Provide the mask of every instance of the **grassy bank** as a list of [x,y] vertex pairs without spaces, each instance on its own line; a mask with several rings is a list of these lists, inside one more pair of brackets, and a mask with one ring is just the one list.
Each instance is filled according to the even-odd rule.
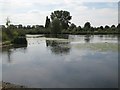
[[5,47],[10,45],[19,44],[17,45],[27,44],[27,41],[25,37],[25,32],[20,31],[16,29],[12,29],[8,27],[9,28],[2,28],[2,44],[0,46]]

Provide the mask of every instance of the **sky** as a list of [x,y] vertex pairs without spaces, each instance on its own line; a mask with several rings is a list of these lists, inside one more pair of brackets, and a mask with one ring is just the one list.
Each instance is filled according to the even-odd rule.
[[72,18],[71,22],[77,25],[78,26],[85,26],[83,25],[87,22],[90,22],[92,26],[97,26],[114,25],[112,24],[117,25],[118,23],[118,1],[120,0],[0,0],[0,25],[4,25],[6,21],[6,19],[8,16],[12,24],[16,24],[31,25],[45,25],[46,16],[50,17],[51,12],[55,11],[56,10],[62,10],[69,11]]

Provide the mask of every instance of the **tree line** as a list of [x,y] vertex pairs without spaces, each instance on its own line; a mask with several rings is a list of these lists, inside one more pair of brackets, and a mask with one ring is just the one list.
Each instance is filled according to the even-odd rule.
[[91,23],[90,22],[86,22],[83,27],[79,26],[77,26],[73,23],[69,21],[72,19],[72,15],[71,17],[70,12],[61,10],[57,10],[51,13],[50,18],[47,16],[46,17],[46,21],[44,26],[42,25],[29,25],[25,26],[21,24],[17,25],[13,25],[9,19],[8,17],[6,20],[6,28],[5,25],[2,25],[2,35],[3,41],[10,40],[19,36],[25,36],[27,34],[118,34],[120,29],[120,25],[119,23],[116,27],[115,25],[110,26],[106,25],[105,27],[101,26],[99,27],[95,27],[91,26]]
[[[14,30],[18,29],[21,30],[30,30],[26,32],[31,33],[41,33],[45,34],[43,33],[47,34],[46,33],[50,34],[48,33],[57,34],[68,34],[66,33],[71,34],[75,34],[90,33],[90,32],[93,33],[118,33],[119,27],[120,29],[120,25],[119,23],[116,27],[115,25],[110,26],[106,25],[104,28],[103,26],[97,27],[92,27],[90,22],[86,22],[84,25],[84,27],[78,26],[78,27],[73,23],[70,22],[71,18],[72,20],[72,15],[71,17],[70,12],[61,10],[57,10],[57,11],[52,12],[50,16],[50,17],[49,19],[47,15],[46,20],[44,27],[43,25],[31,25],[23,26],[22,24],[16,25],[10,24],[10,20],[7,19],[6,26],[7,24],[7,28]],[[3,24],[2,29],[4,30],[6,28]]]

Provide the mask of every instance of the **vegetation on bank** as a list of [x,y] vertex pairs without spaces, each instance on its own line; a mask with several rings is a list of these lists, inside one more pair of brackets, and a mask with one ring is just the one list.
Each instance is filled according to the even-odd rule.
[[16,25],[11,24],[11,23],[8,17],[6,23],[6,28],[3,24],[1,28],[2,28],[2,42],[7,42],[7,43],[9,42],[19,44],[27,44],[27,42],[24,37],[25,37],[26,34],[119,34],[120,26],[120,25],[119,23],[116,27],[115,25],[110,26],[106,25],[104,28],[103,26],[97,27],[92,27],[90,22],[86,22],[84,25],[84,27],[78,26],[77,26],[73,23],[70,22],[71,18],[72,20],[72,15],[71,17],[70,12],[61,10],[57,10],[57,11],[52,12],[50,16],[50,17],[49,19],[47,15],[46,19],[45,26],[41,25],[34,25],[30,26],[32,25],[23,26],[22,24]]
[[6,26],[8,27],[2,26],[2,45],[4,46],[5,45],[16,44],[20,45],[18,44],[27,44],[27,41],[25,37],[25,31],[17,29],[18,28],[13,28],[14,25],[10,25],[10,20],[7,18]]

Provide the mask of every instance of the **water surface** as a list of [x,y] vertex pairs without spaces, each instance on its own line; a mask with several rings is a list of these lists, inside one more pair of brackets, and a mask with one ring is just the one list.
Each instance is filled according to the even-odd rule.
[[96,35],[92,36],[78,35],[69,35],[64,38],[51,38],[47,36],[47,37],[36,35],[38,36],[27,35],[28,46],[27,47],[15,48],[9,48],[3,51],[0,55],[2,55],[3,81],[9,82],[17,84],[23,85],[34,88],[117,88],[118,86],[118,53],[117,36],[105,35]]

